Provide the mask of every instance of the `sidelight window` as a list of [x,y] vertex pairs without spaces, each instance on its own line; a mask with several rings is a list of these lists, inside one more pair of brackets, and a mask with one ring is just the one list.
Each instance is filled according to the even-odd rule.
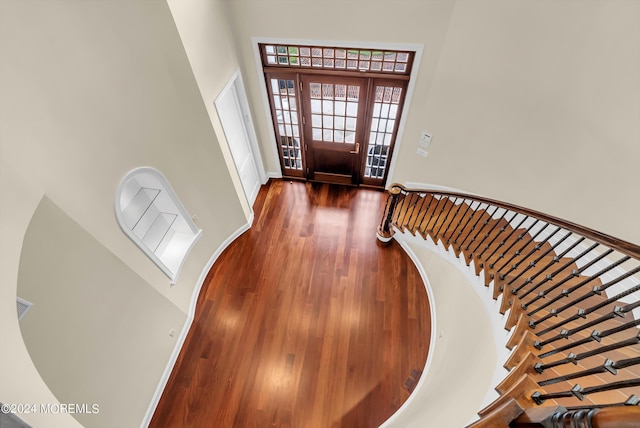
[[390,148],[396,131],[401,100],[403,93],[403,88],[396,86],[376,85],[374,95],[374,99],[367,150],[367,156],[364,176],[370,178],[383,178],[387,168],[387,161]]
[[271,78],[270,83],[271,99],[277,127],[276,132],[283,169],[289,174],[297,175],[301,174],[303,166],[300,140],[300,126],[298,102],[295,80],[290,78]]

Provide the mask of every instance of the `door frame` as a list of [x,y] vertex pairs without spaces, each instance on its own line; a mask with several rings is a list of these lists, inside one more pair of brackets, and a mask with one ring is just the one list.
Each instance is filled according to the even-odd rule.
[[[419,72],[424,45],[420,44],[414,44],[342,41],[333,41],[310,39],[263,37],[251,37],[254,56],[254,62],[256,66],[256,77],[262,97],[264,117],[268,124],[272,128],[272,116],[267,85],[264,75],[262,60],[259,45],[266,44],[329,46],[349,48],[358,48],[367,49],[373,46],[377,48],[400,51],[414,51],[413,63],[406,91],[403,108],[405,114],[401,116],[396,133],[395,149],[397,154],[402,145],[407,117]],[[270,168],[266,173],[267,177],[278,178],[284,177],[280,162],[277,143],[273,132],[268,132],[268,138],[264,138],[263,147],[264,153],[271,153],[271,164],[275,166]],[[392,182],[397,162],[398,156],[393,156],[388,167],[387,180],[382,184],[386,188]]]

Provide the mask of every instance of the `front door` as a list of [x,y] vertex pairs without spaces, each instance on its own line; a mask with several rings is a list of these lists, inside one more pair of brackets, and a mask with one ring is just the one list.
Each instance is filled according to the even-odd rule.
[[388,176],[405,99],[414,56],[413,52],[376,49],[274,44],[259,44],[282,177],[384,188]]
[[319,75],[300,75],[303,103],[303,127],[307,168],[307,178],[311,180],[344,184],[359,184],[360,170],[362,162],[361,151],[363,147],[366,122],[367,79],[361,78]]

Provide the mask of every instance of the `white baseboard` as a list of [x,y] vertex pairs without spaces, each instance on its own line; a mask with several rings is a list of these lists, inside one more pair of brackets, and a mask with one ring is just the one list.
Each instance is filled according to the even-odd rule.
[[231,243],[246,231],[250,229],[254,215],[253,210],[247,223],[242,226],[233,233],[219,246],[201,272],[198,282],[192,296],[187,319],[176,342],[176,344],[154,394],[140,427],[147,428],[151,420],[177,360],[185,341],[194,319],[196,304],[203,284],[208,274],[216,260]]

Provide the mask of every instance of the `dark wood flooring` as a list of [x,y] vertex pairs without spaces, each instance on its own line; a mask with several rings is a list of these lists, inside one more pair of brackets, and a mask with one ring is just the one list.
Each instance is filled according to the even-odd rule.
[[376,229],[381,217],[386,192],[332,185],[274,180],[262,188],[254,207],[255,219],[252,228],[231,244],[215,263],[204,284],[199,298],[194,322],[150,425],[154,427],[293,427],[315,428],[338,427],[376,427],[392,415],[410,395],[404,384],[413,369],[422,370],[426,361],[430,338],[430,315],[426,292],[418,271],[395,241],[385,248],[377,244]]

